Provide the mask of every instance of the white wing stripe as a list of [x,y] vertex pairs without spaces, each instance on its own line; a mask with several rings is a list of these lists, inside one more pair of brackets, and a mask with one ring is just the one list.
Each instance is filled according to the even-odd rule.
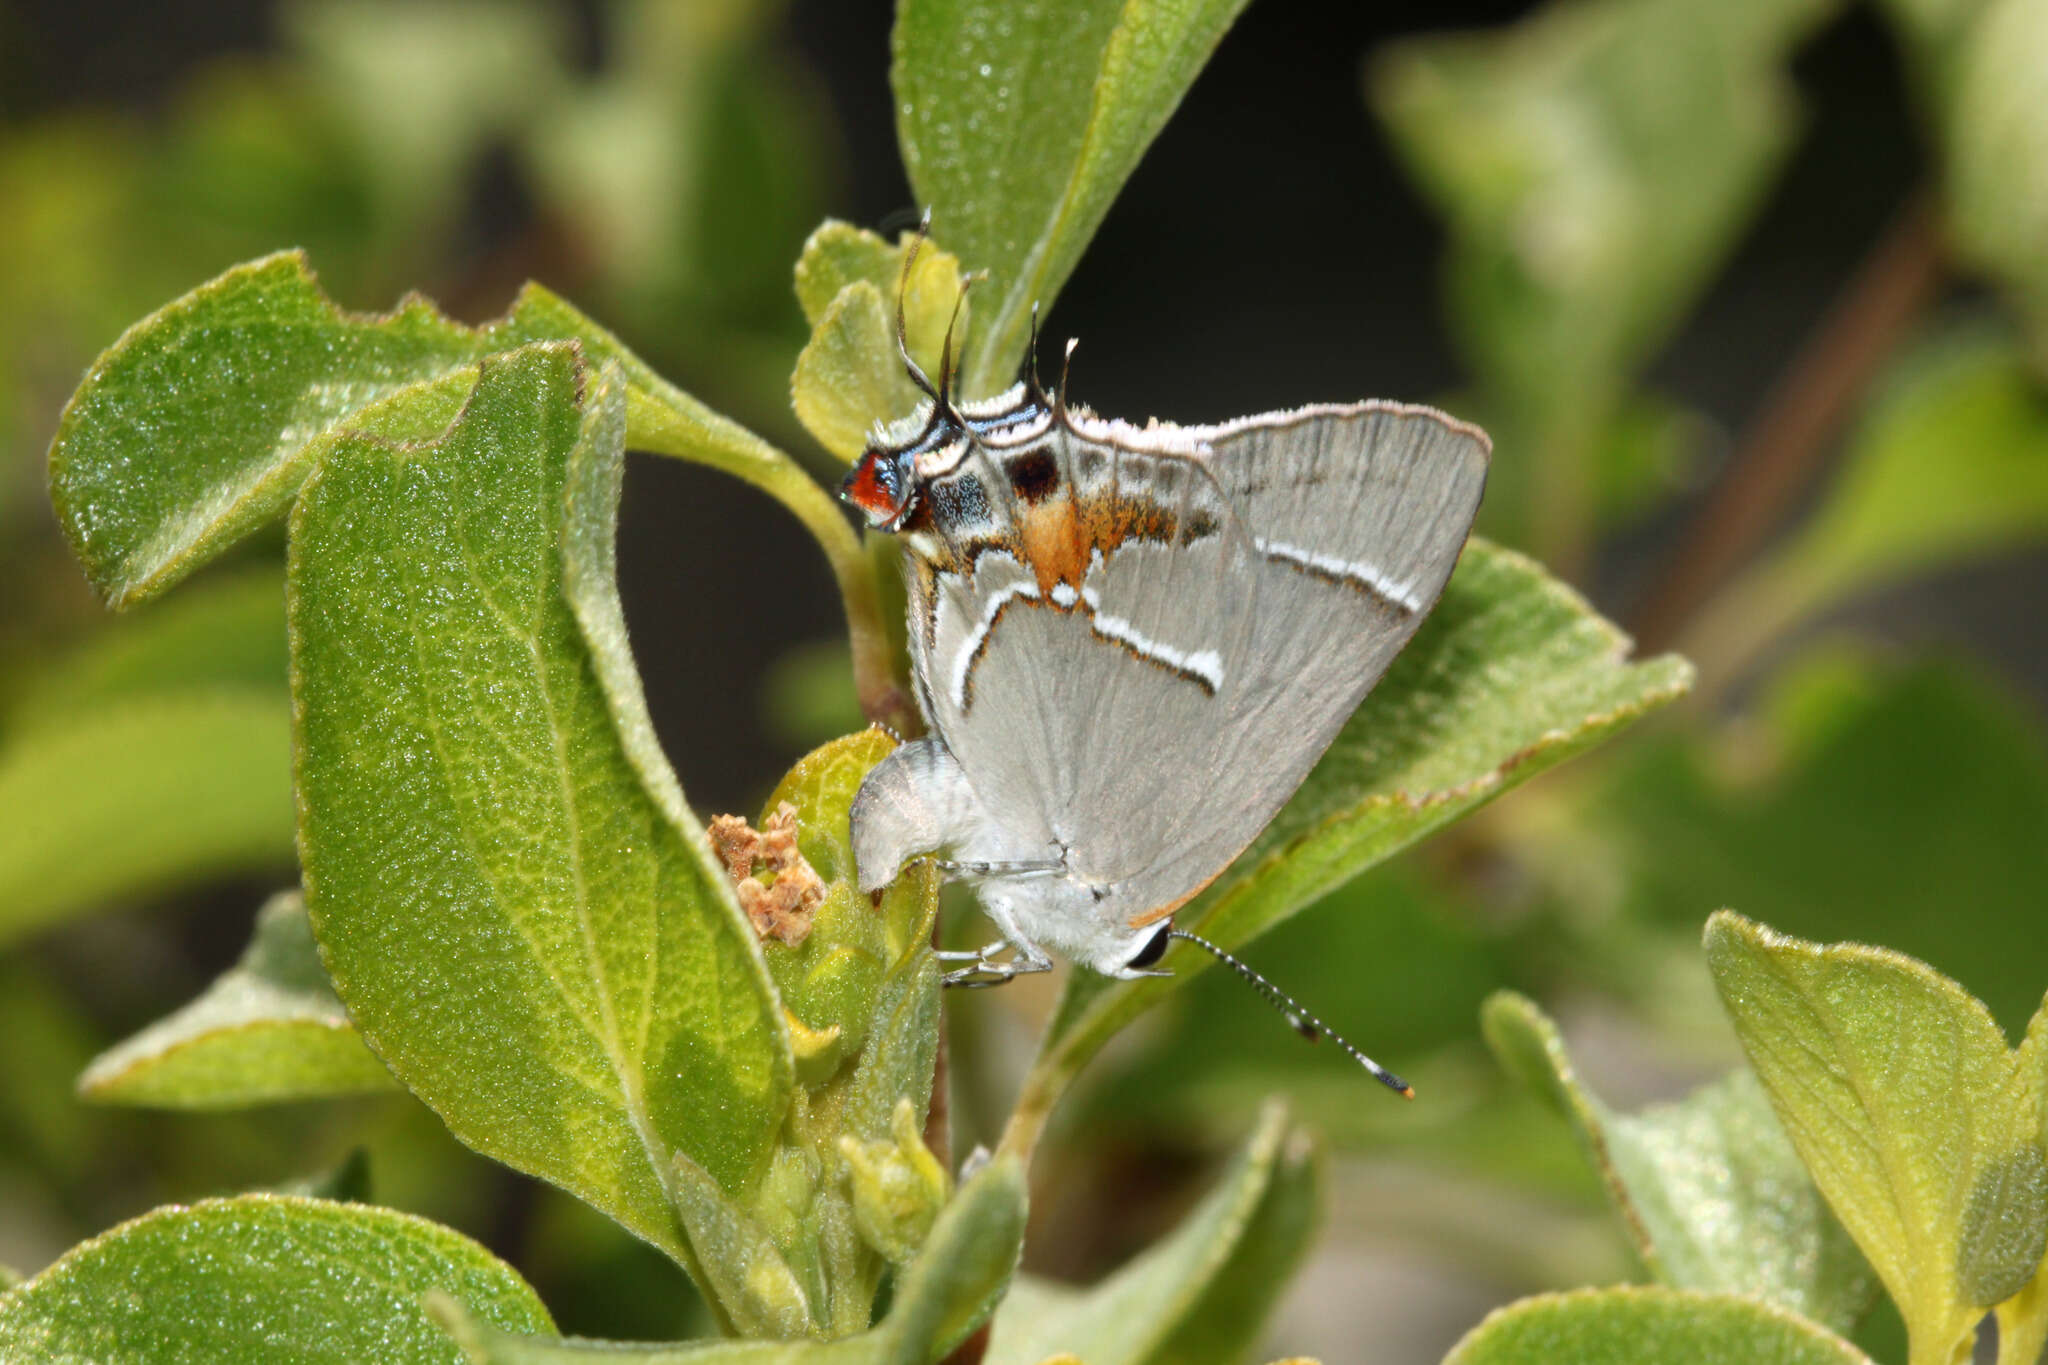
[[1041,596],[1035,583],[1027,579],[1009,584],[989,599],[974,631],[958,650],[953,664],[950,693],[955,706],[964,711],[968,708],[967,691],[972,669],[1000,615],[1012,600],[1019,598],[1036,600]]
[[1369,561],[1348,561],[1332,555],[1257,537],[1255,547],[1267,557],[1294,564],[1314,572],[1353,581],[1410,612],[1420,611],[1424,605],[1417,585],[1410,581],[1397,580]]
[[1098,595],[1093,588],[1084,587],[1080,596],[1089,609],[1092,628],[1099,634],[1127,646],[1137,653],[1160,663],[1175,671],[1201,679],[1214,692],[1220,690],[1223,680],[1221,655],[1214,649],[1186,652],[1167,644],[1150,639],[1125,618],[1105,614],[1101,611]]

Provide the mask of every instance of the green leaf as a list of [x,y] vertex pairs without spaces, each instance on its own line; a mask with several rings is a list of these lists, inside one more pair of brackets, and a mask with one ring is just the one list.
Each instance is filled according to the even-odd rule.
[[81,650],[38,669],[6,714],[10,731],[17,733],[140,697],[218,689],[285,694],[287,670],[283,587],[279,568],[269,566],[209,578],[154,610],[105,624]]
[[987,1317],[1009,1283],[1021,1250],[1025,1217],[1025,1177],[1019,1162],[999,1156],[963,1185],[938,1220],[923,1251],[898,1280],[894,1302],[885,1323],[869,1331],[830,1342],[720,1341],[634,1347],[620,1343],[516,1336],[478,1321],[460,1306],[440,1301],[434,1311],[463,1345],[473,1365],[575,1365],[602,1360],[617,1365],[928,1365],[941,1359]]
[[0,1358],[25,1361],[90,1361],[97,1365],[159,1365],[167,1361],[300,1362],[308,1359],[460,1362],[461,1354],[429,1318],[420,1297],[435,1290],[454,1298],[473,1316],[508,1331],[549,1331],[552,1323],[536,1295],[514,1271],[469,1239],[423,1219],[378,1208],[275,1195],[252,1195],[156,1210],[81,1245],[0,1301]]
[[[2043,1263],[2023,1289],[1997,1306],[1999,1365],[2036,1365],[2048,1351],[2048,1262]],[[2037,1152],[2048,1152],[2048,1000],[2031,1021],[2015,1058],[2015,1075],[2019,1112],[2016,1123],[2037,1133]],[[2019,1182],[2014,1193],[2040,1200],[2047,1192],[2039,1180]],[[2000,1210],[2009,1215],[2001,1220],[2009,1231],[2027,1225],[2026,1209]],[[2038,1165],[2032,1175],[2042,1174]]]
[[792,405],[802,423],[828,452],[850,462],[861,454],[875,425],[910,412],[916,395],[900,365],[888,363],[893,351],[893,324],[882,294],[871,284],[861,281],[847,287],[828,307],[799,358],[791,379]]
[[81,1097],[98,1102],[181,1109],[214,1109],[388,1090],[393,1078],[361,1042],[322,965],[300,894],[294,890],[274,896],[260,911],[253,939],[237,965],[221,976],[196,1001],[98,1056],[78,1081]]
[[1981,327],[1933,336],[1896,369],[1851,440],[1843,472],[1816,514],[1785,544],[1724,591],[1683,643],[1712,678],[1726,678],[1797,623],[1874,588],[2048,539],[2048,396],[2022,354],[2008,339]]
[[1443,1365],[1636,1365],[1640,1362],[1696,1362],[1700,1365],[1871,1365],[1861,1351],[1817,1325],[1770,1305],[1738,1296],[1633,1287],[1577,1291],[1526,1298],[1495,1312],[1459,1342]]
[[106,903],[232,873],[280,871],[289,865],[292,843],[288,702],[280,692],[222,689],[112,700],[83,714],[53,718],[0,749],[0,833],[0,944]]
[[[1690,682],[1691,667],[1675,655],[1629,664],[1629,639],[1526,558],[1474,540],[1434,612],[1292,798],[1250,848],[1179,917],[1182,924],[1228,948],[1240,946],[1376,863],[1682,694]],[[1212,963],[1207,956],[1177,944],[1163,964],[1174,974],[1125,983],[1079,971],[1070,977],[1006,1141],[1029,1145],[1051,1104],[1075,1072],[1124,1024]]]
[[1024,8],[1004,0],[904,0],[897,10],[891,74],[904,162],[917,199],[932,208],[934,227],[969,269],[989,271],[993,303],[963,376],[966,396],[984,396],[1006,386],[1023,352],[1034,302],[1049,310],[1115,196],[1201,69],[1246,0],[1101,0]]
[[630,439],[636,447],[700,460],[762,486],[791,506],[831,552],[837,546],[819,508],[832,513],[840,541],[852,538],[827,497],[779,452],[659,379],[615,340],[547,290],[528,284],[503,320],[474,330],[452,321],[415,295],[383,317],[346,314],[322,294],[301,253],[287,252],[238,266],[138,323],[97,360],[66,408],[50,456],[51,489],[58,516],[95,587],[117,607],[149,599],[284,510],[313,469],[321,437],[358,427],[395,440],[434,436],[457,414],[474,384],[479,360],[539,340],[578,340],[591,362],[617,361],[625,375]]
[[592,377],[568,347],[528,348],[487,365],[461,417],[440,440],[413,445],[355,433],[328,441],[293,513],[289,579],[302,849],[310,910],[338,991],[377,1055],[471,1147],[578,1194],[684,1264],[690,1263],[663,1185],[676,1152],[685,1153],[731,1191],[757,1176],[788,1105],[793,1076],[787,1035],[752,932],[660,752],[631,662],[613,580],[612,539],[623,456],[625,385],[616,366]]
[[1678,1289],[1746,1294],[1841,1332],[1852,1330],[1876,1292],[1870,1270],[1813,1185],[1753,1074],[1739,1070],[1675,1103],[1654,1105],[1635,1115],[1615,1113],[1581,1084],[1555,1024],[1526,997],[1504,991],[1488,1001],[1482,1018],[1487,1041],[1503,1065],[1572,1124],[1646,1266],[1658,1281]]
[[[821,746],[794,765],[763,806],[763,820],[785,801],[798,810],[798,849],[826,886],[809,936],[797,947],[766,938],[761,947],[783,1003],[809,1032],[834,1035],[833,1062],[862,1051],[884,977],[906,970],[908,957],[928,947],[938,906],[937,879],[930,869],[898,879],[877,902],[858,890],[848,819],[851,804],[866,773],[897,744],[880,728],[871,728]],[[861,1135],[884,1136],[899,1089],[889,1088]],[[925,1090],[930,1084],[931,1058],[921,1062]],[[935,1038],[909,1044],[921,1056]],[[913,1081],[920,1064],[913,1063],[904,1082]],[[925,1004],[936,1019],[936,996]],[[927,1099],[921,1095],[916,1106],[921,1117]]]
[[2034,324],[2036,360],[2048,356],[2048,111],[2039,97],[2038,75],[2048,63],[2048,10],[2033,0],[1988,0],[1960,43],[1953,63],[1953,96],[1944,128],[1948,176],[1947,235],[1957,254],[1994,277],[2010,291]]
[[1590,0],[1545,6],[1510,29],[1412,38],[1382,51],[1370,72],[1369,96],[1418,184],[1448,222],[1447,305],[1460,348],[1542,477],[1529,543],[1548,555],[1582,552],[1598,494],[1595,459],[1636,371],[1693,304],[1735,242],[1792,143],[1797,121],[1794,92],[1784,68],[1791,50],[1835,8],[1834,0],[1742,0],[1705,6],[1682,0]]
[[969,332],[970,314],[957,258],[928,241],[920,245],[906,280],[903,266],[916,237],[906,233],[894,247],[878,235],[830,220],[812,234],[796,267],[796,292],[814,331],[791,376],[791,399],[798,416],[822,445],[843,459],[852,460],[864,447],[873,428],[910,414],[922,397],[902,365],[896,341],[895,308],[901,298],[908,348],[922,370],[936,383],[944,367],[944,341],[959,308],[956,337],[964,341]]
[[1945,1361],[1971,1341],[1984,1310],[2018,1291],[2034,1274],[2048,1245],[2048,1172],[2041,1165],[2039,1102],[2028,1095],[2039,1079],[2017,1073],[2014,1055],[1987,1009],[1955,983],[1902,954],[1855,944],[1819,945],[1778,935],[1724,910],[1708,921],[1707,960],[1738,1035],[1805,1165],[1890,1292],[1908,1328],[1913,1361]]
[[1584,886],[1589,856],[1612,858],[1605,875],[1621,894],[1618,920],[1692,937],[1703,906],[1735,905],[1782,930],[1815,940],[1861,937],[1921,958],[1969,985],[2010,1034],[2022,1029],[2042,998],[2042,958],[2013,948],[2012,928],[2038,919],[2048,860],[2048,735],[2034,706],[1974,672],[1954,665],[1923,664],[1902,670],[1832,657],[1796,669],[1772,694],[1761,719],[1716,746],[1677,733],[1645,738],[1604,768],[1584,810],[1565,817],[1594,849],[1579,856],[1571,874]]
[[1095,1365],[1224,1365],[1244,1358],[1315,1231],[1321,1184],[1315,1152],[1278,1103],[1266,1106],[1252,1139],[1213,1189],[1172,1234],[1093,1288],[1082,1292],[1028,1276],[1019,1279],[995,1316],[986,1359],[990,1365],[1032,1365],[1066,1352]]

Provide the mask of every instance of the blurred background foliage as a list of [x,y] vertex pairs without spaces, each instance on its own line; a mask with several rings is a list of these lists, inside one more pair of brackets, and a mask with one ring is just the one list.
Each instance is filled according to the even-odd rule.
[[[2048,987],[2048,551],[2048,9],[2034,0],[1613,0],[1444,4],[1417,33],[1412,9],[1267,0],[1250,7],[1111,213],[1047,327],[1082,339],[1074,391],[1108,413],[1193,420],[1367,393],[1441,401],[1488,424],[1498,445],[1484,529],[1539,556],[1652,646],[1691,654],[1703,681],[1685,708],[1487,810],[1257,943],[1255,962],[1418,1085],[1415,1106],[1384,1103],[1333,1050],[1308,1048],[1226,974],[1212,971],[1100,1061],[1040,1158],[1030,1259],[1047,1274],[1093,1278],[1169,1226],[1266,1094],[1282,1090],[1335,1147],[1327,1234],[1279,1312],[1270,1348],[1386,1362],[1433,1360],[1493,1303],[1541,1289],[1640,1274],[1566,1123],[1499,1070],[1479,1037],[1479,1003],[1503,987],[1544,1001],[1593,1086],[1619,1108],[1680,1094],[1737,1059],[1697,949],[1705,913],[1726,904],[1790,934],[1885,943],[1954,975],[2016,1031]],[[293,875],[278,538],[129,618],[102,614],[56,535],[39,482],[58,407],[92,357],[134,319],[236,261],[298,244],[345,305],[381,309],[416,287],[467,321],[493,317],[528,276],[564,293],[703,400],[829,469],[789,414],[786,377],[806,332],[788,270],[820,217],[895,227],[915,218],[895,150],[886,0],[540,4],[318,0],[88,7],[0,1],[0,1038],[0,1264],[32,1272],[74,1242],[157,1203],[314,1177],[365,1150],[373,1197],[476,1234],[530,1276],[566,1332],[650,1339],[705,1327],[671,1269],[585,1207],[466,1154],[416,1102],[387,1095],[218,1116],[83,1104],[73,1086],[96,1053],[193,997],[236,960],[260,903]],[[803,748],[857,725],[830,585],[803,536],[760,495],[672,460],[633,467],[621,535],[625,599],[658,725],[700,810],[750,809]],[[952,1004],[957,1145],[993,1136],[1052,992],[1031,980]],[[1882,1309],[1861,1339],[1897,1356]]]

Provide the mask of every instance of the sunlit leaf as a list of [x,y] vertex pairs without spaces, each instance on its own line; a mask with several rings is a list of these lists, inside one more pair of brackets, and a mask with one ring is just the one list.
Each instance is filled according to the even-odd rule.
[[[920,244],[908,233],[893,246],[877,235],[830,220],[812,234],[795,269],[796,293],[814,330],[791,377],[791,398],[798,416],[822,445],[843,459],[852,460],[866,444],[873,427],[910,414],[922,397],[903,365],[896,341],[895,310],[902,303],[908,351],[934,384],[944,372],[944,340],[950,328],[964,341],[972,322],[957,258],[928,240]],[[917,249],[906,279],[904,265],[914,244]]]
[[1747,1294],[1843,1333],[1853,1328],[1877,1291],[1870,1270],[1813,1185],[1751,1072],[1737,1071],[1675,1103],[1654,1105],[1634,1114],[1615,1113],[1581,1083],[1554,1023],[1525,997],[1504,992],[1489,1001],[1483,1018],[1487,1039],[1504,1065],[1573,1125],[1645,1265],[1660,1282],[1679,1289]]
[[791,379],[792,404],[800,420],[822,446],[845,461],[858,457],[876,423],[910,412],[916,396],[900,365],[893,363],[894,333],[889,311],[878,289],[865,281],[857,281],[835,298],[818,322],[811,339],[801,353]]
[[969,269],[989,271],[988,298],[963,380],[967,397],[984,396],[1006,386],[1024,349],[1033,302],[1049,309],[1116,195],[1246,0],[1095,0],[1069,5],[1019,6],[1007,0],[907,0],[898,7],[891,74],[904,162],[919,202],[932,208],[934,229]]
[[1706,939],[1708,963],[1747,1054],[1808,1170],[1879,1276],[1906,1322],[1916,1358],[1944,1358],[1970,1341],[1983,1311],[2020,1290],[2033,1276],[2048,1245],[2048,1169],[2040,1144],[2039,1076],[2019,1074],[2014,1054],[1986,1008],[1954,982],[1901,954],[1855,944],[1821,945],[1784,937],[1724,910],[1709,922]]
[[[1180,916],[1180,922],[1229,948],[1242,944],[1377,862],[1683,693],[1690,680],[1690,665],[1673,656],[1630,664],[1628,638],[1524,557],[1476,541],[1471,543],[1435,612],[1282,811],[1247,851]],[[1072,975],[1020,1105],[1016,1139],[1025,1142],[1067,1080],[1119,1027],[1212,962],[1181,944],[1164,961],[1172,976],[1118,983],[1085,971]]]
[[194,1002],[100,1055],[78,1080],[82,1096],[100,1102],[171,1108],[223,1108],[391,1089],[392,1077],[364,1046],[326,977],[299,892],[286,892],[271,899],[260,912],[253,939],[237,965],[221,976]]
[[991,1365],[1033,1365],[1059,1353],[1073,1354],[1093,1365],[1223,1365],[1243,1359],[1314,1234],[1321,1189],[1315,1153],[1278,1104],[1268,1106],[1251,1141],[1208,1195],[1174,1232],[1095,1287],[1080,1291],[1028,1276],[1017,1280],[994,1319],[986,1361]]
[[289,576],[302,846],[309,907],[337,988],[364,1036],[396,1074],[474,1148],[577,1193],[679,1260],[688,1260],[663,1184],[674,1152],[684,1152],[729,1190],[752,1179],[785,1115],[792,1078],[787,1035],[754,938],[657,745],[629,654],[612,576],[612,537],[623,454],[625,385],[615,367],[591,376],[568,347],[528,348],[487,365],[460,418],[439,441],[413,445],[353,434],[328,441],[293,514]]
[[302,255],[286,252],[237,267],[137,323],[96,362],[65,410],[50,457],[51,489],[58,516],[95,587],[117,607],[148,599],[284,510],[312,469],[316,439],[355,427],[400,440],[432,437],[453,419],[475,384],[478,361],[537,340],[576,340],[593,364],[615,359],[626,376],[629,433],[635,447],[696,459],[761,484],[781,498],[822,502],[826,496],[774,449],[658,378],[609,335],[540,286],[527,285],[504,320],[475,330],[455,323],[415,296],[384,317],[344,314],[321,293]]
[[513,1270],[465,1237],[418,1217],[366,1206],[271,1195],[254,1195],[157,1210],[85,1243],[0,1301],[0,1358],[24,1361],[90,1361],[97,1365],[159,1365],[167,1361],[301,1362],[307,1358],[459,1363],[460,1351],[427,1316],[420,1297],[438,1290],[477,1318],[509,1331],[545,1331],[553,1326],[541,1302]]
[[1636,1365],[1640,1362],[1697,1362],[1701,1365],[1871,1365],[1864,1353],[1816,1324],[1753,1299],[1658,1288],[1617,1288],[1568,1292],[1524,1299],[1495,1312],[1464,1338],[1445,1359],[1444,1365],[1555,1365],[1566,1360],[1578,1365]]

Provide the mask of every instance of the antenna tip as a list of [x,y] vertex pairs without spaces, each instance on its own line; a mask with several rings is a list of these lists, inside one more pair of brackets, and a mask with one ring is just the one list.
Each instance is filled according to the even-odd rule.
[[1415,1097],[1415,1092],[1412,1086],[1405,1083],[1396,1090],[1404,1099],[1412,1101]]

